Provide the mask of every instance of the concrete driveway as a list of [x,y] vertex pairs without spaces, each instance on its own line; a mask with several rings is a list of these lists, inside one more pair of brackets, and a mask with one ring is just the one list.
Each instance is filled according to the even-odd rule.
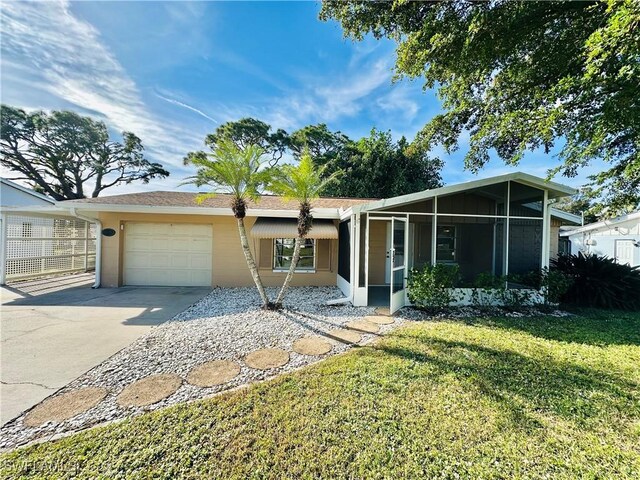
[[1,347],[0,356],[0,419],[3,424],[39,402],[83,373],[102,362],[157,325],[171,318],[210,292],[209,287],[135,287],[91,289],[93,274],[83,274],[14,284],[1,289],[2,304],[0,326]]

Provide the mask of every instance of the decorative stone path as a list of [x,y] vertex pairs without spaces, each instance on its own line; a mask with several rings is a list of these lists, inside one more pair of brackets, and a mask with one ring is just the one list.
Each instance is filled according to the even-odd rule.
[[305,355],[315,356],[324,355],[332,350],[332,345],[321,337],[317,336],[307,337],[296,340],[293,344],[293,350],[297,353]]
[[374,311],[376,315],[387,316],[391,316],[389,307],[376,307]]
[[382,315],[376,315],[374,316],[365,316],[362,320],[366,321],[380,325],[387,325],[395,323],[393,317]]
[[117,398],[117,403],[122,406],[145,406],[154,404],[174,394],[182,384],[182,380],[179,376],[172,374],[159,374],[146,377],[131,384],[124,388]]
[[[176,404],[206,397],[314,363],[327,356],[341,353],[358,344],[366,343],[411,319],[408,308],[393,318],[383,316],[385,310],[347,305],[327,305],[327,301],[343,295],[334,287],[293,287],[288,294],[288,303],[297,307],[280,311],[264,311],[255,288],[217,289],[170,321],[158,326],[101,364],[84,374],[28,412],[22,414],[0,428],[0,450],[13,448],[39,439],[50,438]],[[277,295],[277,290],[273,289],[269,295]]]
[[255,351],[246,356],[244,362],[250,367],[255,369],[264,370],[280,367],[286,365],[289,361],[290,357],[288,352],[278,348],[268,348]]
[[237,376],[241,372],[241,367],[235,362],[227,360],[216,360],[201,364],[193,368],[189,373],[187,377],[187,382],[198,387],[210,387],[223,384],[228,382]]
[[374,323],[364,320],[357,320],[346,323],[346,327],[363,332],[370,333],[378,333],[380,328],[378,324]]
[[362,334],[352,330],[344,329],[336,329],[328,331],[327,335],[343,343],[350,344],[355,344],[359,343],[362,339]]
[[53,422],[58,423],[73,417],[79,414],[87,411],[95,406],[107,396],[107,389],[96,387],[88,387],[69,392],[56,397],[49,398],[38,405],[27,414],[24,420],[25,425],[32,427],[40,426],[48,422]]

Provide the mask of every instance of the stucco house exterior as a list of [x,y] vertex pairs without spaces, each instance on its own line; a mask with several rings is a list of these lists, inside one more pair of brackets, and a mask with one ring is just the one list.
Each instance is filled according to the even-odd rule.
[[[457,263],[464,279],[471,281],[478,273],[489,272],[498,275],[536,270],[548,265],[562,220],[553,216],[549,204],[552,199],[574,194],[575,189],[519,172],[444,187],[387,199],[321,198],[313,202],[314,223],[293,285],[337,285],[353,305],[367,305],[381,299],[395,311],[407,302],[406,288],[409,271],[427,264]],[[126,285],[178,286],[203,285],[230,287],[253,285],[239,242],[236,220],[231,213],[228,195],[220,194],[198,205],[195,192],[147,192],[59,202],[49,209],[96,222],[99,233],[97,237],[96,286],[116,287]],[[296,234],[297,204],[275,196],[263,195],[258,203],[249,205],[245,222],[251,246],[266,286],[280,286],[289,264],[292,241]]]
[[579,252],[606,256],[614,259],[619,263],[634,266],[640,266],[640,210],[633,213],[611,219],[593,223],[575,229],[565,230],[560,233],[561,238],[567,239],[570,243],[571,253],[575,254]]

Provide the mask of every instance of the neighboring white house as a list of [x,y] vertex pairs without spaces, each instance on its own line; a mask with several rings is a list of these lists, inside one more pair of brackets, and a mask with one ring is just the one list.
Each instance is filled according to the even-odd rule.
[[7,179],[0,178],[0,285],[9,281],[48,275],[93,269],[95,261],[95,227],[86,221],[64,215],[53,215],[44,211],[56,204],[53,199],[29,189]]
[[570,241],[572,254],[577,254],[578,252],[601,255],[613,258],[619,263],[634,266],[640,265],[640,210],[633,213],[608,220],[597,222],[578,228],[561,232],[560,236]]
[[10,180],[4,178],[0,178],[0,208],[4,209],[8,207],[18,207],[44,205],[54,205],[56,201],[51,198],[24,187]]

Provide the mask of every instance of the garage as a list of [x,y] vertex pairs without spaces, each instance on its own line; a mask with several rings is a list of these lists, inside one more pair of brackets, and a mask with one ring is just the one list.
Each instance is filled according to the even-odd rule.
[[124,275],[123,280],[125,285],[148,286],[210,286],[212,282],[212,225],[166,223],[126,223],[124,227]]

